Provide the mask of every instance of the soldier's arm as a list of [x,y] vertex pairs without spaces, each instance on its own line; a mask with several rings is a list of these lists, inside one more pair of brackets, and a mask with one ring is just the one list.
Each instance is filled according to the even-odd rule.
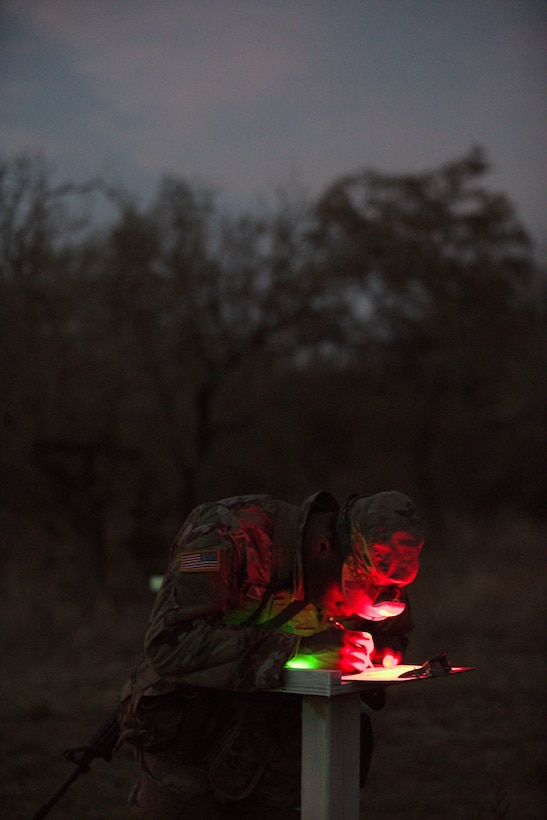
[[185,621],[162,632],[147,642],[146,653],[149,661],[161,677],[178,684],[247,691],[264,688],[272,688],[282,685],[282,672],[287,660],[292,657],[298,644],[297,636],[278,631],[266,632],[247,626],[225,626],[219,618],[208,616]]
[[266,632],[246,625],[228,626],[223,623],[223,614],[241,605],[244,592],[240,588],[241,560],[230,538],[229,528],[203,525],[203,515],[198,513],[196,519],[190,522],[172,553],[162,589],[158,594],[145,640],[145,651],[148,661],[161,677],[179,685],[193,685],[236,690],[249,690],[281,686],[283,666],[296,650],[298,637],[279,631]]

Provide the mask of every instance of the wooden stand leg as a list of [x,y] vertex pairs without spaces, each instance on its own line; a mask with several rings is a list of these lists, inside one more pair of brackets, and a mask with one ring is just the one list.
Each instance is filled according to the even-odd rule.
[[303,739],[302,756],[302,820],[359,820],[359,793],[360,701],[359,692],[331,698],[313,695],[303,695],[302,734]]

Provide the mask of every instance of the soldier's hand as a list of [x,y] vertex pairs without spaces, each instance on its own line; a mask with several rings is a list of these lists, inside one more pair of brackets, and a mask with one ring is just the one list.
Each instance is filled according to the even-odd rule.
[[345,630],[342,634],[343,640],[343,644],[340,651],[340,660],[339,667],[343,673],[350,673],[363,671],[364,669],[373,667],[371,656],[374,649],[374,644],[373,639],[370,633],[366,632],[351,630]]
[[310,667],[315,668],[338,669],[347,674],[361,671],[373,666],[371,655],[374,650],[374,644],[371,633],[353,630],[340,630],[330,629],[301,639],[297,654],[292,660],[302,659],[304,667],[308,659]]

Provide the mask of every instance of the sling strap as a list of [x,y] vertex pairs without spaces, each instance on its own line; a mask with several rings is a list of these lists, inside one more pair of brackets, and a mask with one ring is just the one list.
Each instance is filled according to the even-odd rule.
[[274,590],[284,587],[288,581],[292,580],[295,560],[294,549],[298,539],[298,526],[300,514],[300,508],[279,500],[273,526],[272,541],[272,562],[270,588]]
[[[291,548],[296,544],[298,536],[297,531],[300,513],[300,508],[279,500],[273,526],[272,539],[272,564],[269,588],[258,607],[247,621],[246,625],[254,625],[269,602],[274,591],[281,588],[291,579],[294,568],[294,553]],[[267,630],[278,629],[287,622],[306,606],[308,602],[304,600],[294,600],[275,616],[267,621],[256,626],[261,630]]]
[[272,630],[277,629],[286,623],[306,606],[308,602],[306,601],[294,600],[288,606],[275,616],[269,620],[261,624],[259,624],[257,628],[261,630]]

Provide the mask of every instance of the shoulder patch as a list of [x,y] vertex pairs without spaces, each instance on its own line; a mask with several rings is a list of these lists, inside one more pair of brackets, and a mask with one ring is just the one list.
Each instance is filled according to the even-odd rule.
[[203,550],[203,551],[183,553],[180,558],[180,572],[218,572],[220,569],[220,558],[219,556],[220,550]]

